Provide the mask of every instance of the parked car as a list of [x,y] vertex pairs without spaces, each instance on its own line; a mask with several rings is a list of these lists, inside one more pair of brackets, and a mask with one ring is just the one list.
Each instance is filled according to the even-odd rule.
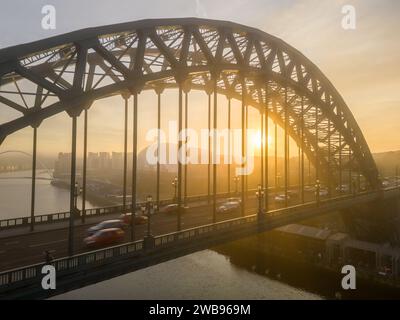
[[105,229],[114,228],[118,228],[122,229],[124,228],[124,224],[122,220],[116,219],[114,220],[108,220],[101,222],[98,224],[89,228],[87,231],[87,235],[90,236],[96,233],[97,231]]
[[[134,215],[134,219],[133,221],[135,225],[147,224],[148,217],[147,216],[137,212]],[[120,218],[126,226],[131,224],[132,215],[131,213],[121,214]]]
[[119,228],[110,228],[106,229],[103,229],[98,231],[92,235],[88,237],[85,238],[84,241],[87,247],[92,248],[107,246],[120,243],[124,240],[124,234],[125,234],[123,230]]
[[221,205],[217,207],[217,213],[231,213],[240,210],[241,204],[240,202],[235,200],[236,201],[229,201],[225,202]]

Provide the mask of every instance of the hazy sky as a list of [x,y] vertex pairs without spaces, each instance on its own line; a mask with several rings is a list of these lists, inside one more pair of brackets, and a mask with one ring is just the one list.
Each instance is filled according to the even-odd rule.
[[[48,37],[83,28],[117,23],[147,18],[180,17],[194,16],[215,19],[228,20],[255,27],[281,38],[302,52],[324,72],[342,95],[353,113],[363,132],[372,151],[376,152],[400,149],[400,18],[400,1],[396,0],[255,0],[251,1],[235,0],[226,1],[210,0],[148,0],[144,1],[122,0],[105,1],[101,0],[45,0],[1,0],[0,25],[1,31],[0,44],[1,48]],[[66,115],[60,115],[43,123],[39,135],[41,140],[40,150],[68,151],[69,136],[64,134],[70,130],[70,123]],[[122,133],[117,130],[117,125],[122,124],[122,101],[114,103],[121,103],[121,107],[115,116],[115,124],[106,121],[97,127],[93,125],[91,134],[97,137],[105,137],[101,142],[115,149],[122,149]],[[57,30],[45,30],[41,29],[42,5],[51,4],[56,7]],[[344,4],[350,4],[356,7],[357,21],[356,30],[344,30],[341,26],[342,13],[341,9]],[[1,149],[18,148],[30,135],[30,128],[7,138]],[[103,103],[103,107],[93,112],[106,119],[116,111],[107,107],[111,102]],[[92,144],[90,148],[94,151],[100,151],[101,147]],[[142,98],[149,101],[153,98]]]

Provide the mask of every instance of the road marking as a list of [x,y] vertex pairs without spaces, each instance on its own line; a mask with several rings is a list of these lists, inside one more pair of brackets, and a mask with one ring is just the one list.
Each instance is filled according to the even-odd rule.
[[9,241],[11,242],[6,242],[5,245],[10,245],[17,244],[20,242],[18,241]]
[[31,248],[36,247],[43,246],[51,244],[53,244],[67,241],[67,239],[62,239],[60,240],[52,241],[50,242],[42,243],[31,245],[28,246]]

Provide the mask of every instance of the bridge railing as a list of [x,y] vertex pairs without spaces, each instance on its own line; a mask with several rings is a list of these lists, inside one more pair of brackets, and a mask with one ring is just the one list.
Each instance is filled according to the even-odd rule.
[[[97,266],[103,265],[122,258],[131,257],[143,251],[143,240],[133,242],[117,246],[89,252],[55,260],[50,263],[55,268],[57,276],[83,271],[86,268],[91,268]],[[41,281],[40,280],[43,276],[41,272],[44,263],[41,263],[15,269],[0,273],[0,292],[8,291],[20,286],[27,286],[31,284],[35,284],[40,285]]]
[[[57,277],[68,274],[71,274],[84,271],[87,268],[91,268],[104,265],[140,254],[145,250],[144,245],[144,241],[142,240],[80,254],[69,257],[54,260],[50,264],[54,266],[57,273]],[[224,231],[230,232],[235,228],[241,228],[243,224],[254,223],[258,220],[256,215],[243,217],[237,218],[198,227],[196,227],[154,237],[154,241],[155,249],[169,245],[174,245],[178,242],[182,242],[202,237],[204,238],[209,237],[216,233],[220,233]],[[36,264],[6,271],[0,273],[0,293],[8,291],[16,288],[35,284],[40,285],[42,276],[41,271],[45,263]]]

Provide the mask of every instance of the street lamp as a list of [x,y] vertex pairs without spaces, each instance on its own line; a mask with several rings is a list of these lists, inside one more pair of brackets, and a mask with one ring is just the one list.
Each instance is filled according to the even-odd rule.
[[258,212],[259,216],[261,216],[263,212],[262,207],[262,201],[264,196],[264,192],[261,185],[258,185],[256,193],[256,196],[258,200]]
[[83,189],[79,187],[79,186],[78,182],[75,182],[74,193],[74,214],[78,213],[79,212],[78,210],[77,203],[79,195],[82,193]]
[[172,185],[174,188],[174,197],[173,199],[175,203],[177,199],[177,193],[178,183],[178,179],[179,178],[175,177],[172,183]]
[[320,204],[320,191],[321,185],[319,180],[317,178],[315,186],[316,190],[316,201],[318,207]]
[[148,195],[146,198],[146,204],[143,208],[142,206],[142,211],[143,213],[147,210],[147,232],[147,237],[151,237],[151,216],[154,212],[154,208],[153,199],[151,195]]
[[238,194],[238,184],[240,180],[240,177],[239,176],[235,176],[233,179],[235,184],[235,194]]

